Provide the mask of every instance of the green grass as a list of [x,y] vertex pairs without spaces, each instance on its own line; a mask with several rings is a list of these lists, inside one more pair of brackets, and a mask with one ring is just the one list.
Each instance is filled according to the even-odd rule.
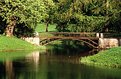
[[[38,32],[45,32],[46,26],[43,22],[42,24],[37,24],[37,26],[35,30]],[[56,32],[57,30],[56,29],[56,25],[54,24],[50,25],[49,24],[48,31],[51,32]]]
[[22,40],[15,37],[10,37],[2,36],[1,34],[0,39],[0,51],[4,51],[7,50],[5,51],[10,50],[31,50],[39,48],[38,47],[31,44],[27,42]]
[[[40,49],[46,49],[46,47],[44,46],[40,46],[38,47],[31,44],[27,42],[17,38],[14,37],[10,38],[12,37],[7,37],[0,35],[0,51],[7,50],[27,50]],[[43,22],[42,24],[38,24],[35,30],[38,32],[43,32],[45,33],[40,33],[40,36],[43,37],[49,37],[54,36],[52,34],[45,32],[45,25]],[[49,32],[53,32],[58,31],[54,28],[56,28],[56,25],[52,24],[54,25],[49,25],[48,30]]]
[[82,57],[80,61],[82,62],[80,63],[84,63],[90,65],[102,66],[113,67],[117,67],[121,68],[121,47],[116,47],[118,48],[113,48],[103,51],[102,51],[95,55],[86,57]]
[[8,37],[0,35],[0,61],[13,60],[24,56],[28,54],[33,52],[34,51],[38,51],[45,52],[46,47],[44,46],[36,46],[29,43],[23,40],[19,39],[15,37]]

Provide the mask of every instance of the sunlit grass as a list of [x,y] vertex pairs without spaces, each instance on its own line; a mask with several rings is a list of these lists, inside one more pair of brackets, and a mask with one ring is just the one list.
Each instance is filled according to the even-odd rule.
[[15,37],[12,37],[0,36],[0,51],[11,50],[32,50],[38,48],[38,47],[31,44],[27,42],[22,40]]
[[116,47],[118,48],[112,48],[108,50],[102,51],[97,54],[93,56],[90,56],[81,58],[81,62],[86,64],[95,65],[101,66],[102,64],[102,66],[115,67],[121,67],[121,47]]

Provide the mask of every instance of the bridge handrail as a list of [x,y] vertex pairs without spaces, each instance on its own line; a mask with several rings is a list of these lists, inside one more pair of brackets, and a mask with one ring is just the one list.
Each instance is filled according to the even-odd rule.
[[[71,37],[71,36],[74,37],[92,37],[105,38],[121,38],[121,33],[103,33],[89,32],[46,32],[44,33],[51,34],[51,36],[58,36]],[[42,31],[42,33],[43,33],[43,32]],[[45,35],[45,37],[46,37],[46,36]]]
[[103,37],[106,38],[121,38],[121,33],[103,33]]
[[56,34],[96,34],[96,32],[49,32],[47,33]]
[[75,36],[76,38],[76,36],[89,37],[96,37],[96,33],[92,32],[91,33],[87,32],[89,33],[85,32],[48,32],[56,36],[62,36],[62,35],[66,37],[67,36]]

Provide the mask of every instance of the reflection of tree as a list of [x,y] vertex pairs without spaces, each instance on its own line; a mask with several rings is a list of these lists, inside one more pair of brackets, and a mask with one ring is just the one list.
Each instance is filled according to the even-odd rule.
[[14,79],[14,75],[13,68],[13,63],[10,61],[6,61],[5,63],[6,75],[7,77],[8,75],[8,79]]

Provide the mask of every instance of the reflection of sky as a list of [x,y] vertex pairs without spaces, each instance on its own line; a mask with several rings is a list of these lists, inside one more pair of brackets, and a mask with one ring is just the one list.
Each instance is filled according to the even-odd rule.
[[[88,66],[83,65],[78,63],[74,63],[75,59],[75,57],[68,56],[64,56],[60,55],[56,56],[57,55],[42,54],[36,51],[32,53],[31,53],[24,57],[23,58],[12,61],[8,61],[0,63],[0,79],[121,79],[121,69],[104,69]],[[71,62],[72,61],[74,62]]]

